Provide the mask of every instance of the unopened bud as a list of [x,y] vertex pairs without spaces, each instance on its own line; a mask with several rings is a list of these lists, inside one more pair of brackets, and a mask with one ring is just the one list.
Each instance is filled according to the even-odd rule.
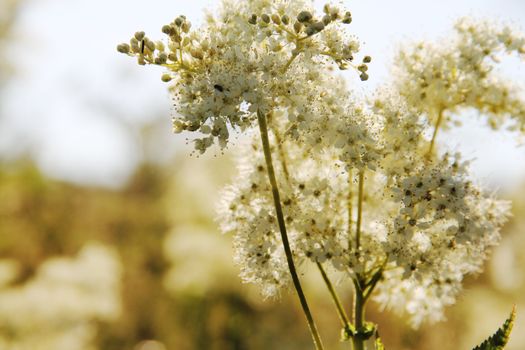
[[309,26],[305,28],[307,29],[305,31],[306,35],[311,36],[317,33],[313,26],[311,25],[309,25]]
[[289,17],[287,15],[283,15],[281,18],[282,23],[286,25],[290,24],[289,23]]
[[164,25],[162,28],[162,32],[165,34],[169,35],[173,34],[175,29],[170,25]]
[[297,20],[302,23],[305,22],[309,22],[312,18],[312,14],[308,11],[303,11],[299,13],[297,17]]
[[367,81],[369,77],[367,73],[363,72],[360,75],[361,82],[362,81]]
[[300,32],[302,28],[302,24],[299,22],[295,22],[294,25],[294,29],[296,33],[299,33]]
[[186,33],[188,33],[191,28],[191,22],[187,21],[184,21],[183,25],[182,23],[182,31]]
[[192,56],[193,57],[197,59],[203,59],[203,54],[202,50],[198,49],[194,49],[190,51],[190,52]]
[[143,31],[139,31],[134,34],[134,37],[139,41],[143,40],[145,36],[145,32]]
[[256,14],[252,14],[249,20],[248,21],[250,24],[255,25],[257,22],[257,16]]
[[162,41],[158,41],[156,42],[155,43],[156,49],[160,51],[164,51],[165,50],[165,46],[163,42]]
[[265,14],[261,15],[261,17],[262,21],[268,24],[269,22],[270,24],[270,17],[266,14]]
[[345,24],[350,24],[352,21],[352,16],[350,12],[346,12],[342,21]]
[[357,69],[361,72],[366,72],[368,70],[368,66],[366,64],[362,64],[358,66]]
[[160,64],[165,64],[167,61],[167,55],[164,53],[160,53],[155,59],[155,64],[162,65]]
[[312,24],[312,26],[316,32],[320,32],[321,31],[325,28],[325,24],[322,22],[316,22]]
[[370,63],[371,61],[371,56],[368,56],[368,55],[363,58],[363,63]]
[[277,14],[273,14],[271,17],[272,20],[275,24],[280,25],[281,23],[281,19]]
[[323,15],[322,22],[326,25],[327,25],[332,21],[332,17],[329,15],[325,15],[324,17]]
[[184,18],[181,16],[180,16],[176,18],[174,22],[176,26],[181,27],[182,23],[184,22]]
[[145,39],[145,44],[148,49],[153,52],[155,51],[156,47],[155,43],[152,41],[148,39]]
[[171,75],[170,75],[166,73],[161,76],[161,80],[164,82],[170,82],[172,79]]
[[130,51],[130,45],[125,43],[124,43],[117,45],[117,51],[121,53],[128,54]]

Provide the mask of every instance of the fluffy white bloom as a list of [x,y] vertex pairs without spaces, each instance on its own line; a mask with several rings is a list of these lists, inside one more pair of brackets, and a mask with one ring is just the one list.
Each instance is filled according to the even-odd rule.
[[498,76],[493,67],[502,53],[517,54],[521,59],[525,59],[525,34],[514,31],[511,27],[484,20],[475,20],[468,18],[462,18],[455,25],[455,34],[436,42],[418,42],[401,50],[396,60],[395,72],[397,89],[407,100],[410,105],[428,116],[430,123],[435,124],[440,114],[445,113],[445,116],[441,122],[444,127],[448,126],[452,114],[463,108],[474,108],[486,115],[490,126],[496,128],[500,126],[507,120],[512,121],[513,128],[525,131],[525,102],[522,95],[522,89],[513,82]]
[[[365,56],[360,64],[352,63],[360,45],[344,28],[352,21],[350,13],[331,5],[325,6],[323,15],[314,13],[311,2],[278,0],[224,1],[220,10],[208,16],[205,25],[195,31],[183,15],[162,28],[169,38],[167,44],[154,43],[139,31],[129,43],[119,45],[117,50],[137,57],[140,64],[152,63],[166,67],[169,72],[162,79],[170,82],[175,105],[174,127],[176,132],[197,131],[205,135],[195,141],[196,151],[203,152],[216,142],[226,147],[231,129],[246,130],[255,124],[257,113],[263,114],[269,127],[273,158],[285,221],[295,262],[328,262],[337,270],[348,273],[349,278],[371,290],[379,283],[377,301],[408,315],[412,324],[417,325],[424,319],[441,319],[443,307],[454,302],[465,275],[479,271],[489,248],[498,242],[500,228],[506,220],[507,204],[486,194],[469,180],[467,163],[461,162],[459,156],[438,156],[433,147],[437,129],[448,126],[451,114],[468,107],[487,115],[492,126],[497,127],[510,117],[517,129],[525,127],[525,104],[517,87],[495,75],[492,70],[495,55],[502,51],[525,55],[525,37],[504,26],[462,19],[456,26],[456,36],[439,43],[419,43],[400,51],[396,62],[395,80],[379,90],[371,101],[360,102],[332,71],[353,66],[366,81],[370,57]],[[226,189],[218,212],[222,230],[234,235],[235,258],[244,281],[261,285],[266,296],[275,295],[291,282],[274,207],[274,199],[258,134],[253,134],[242,148],[238,178]],[[435,131],[431,142],[424,136],[431,126]]]
[[[167,45],[155,44],[141,32],[136,33],[129,43],[117,46],[119,51],[136,56],[141,64],[149,63],[162,65],[171,72],[162,78],[170,82],[175,106],[174,131],[198,131],[205,136],[195,140],[196,150],[202,153],[217,140],[221,148],[227,145],[231,128],[243,130],[252,125],[257,110],[267,113],[277,106],[284,107],[304,106],[308,111],[302,114],[301,107],[291,113],[291,118],[297,118],[299,124],[311,123],[315,117],[308,107],[309,96],[303,94],[304,90],[318,85],[320,80],[335,66],[345,70],[359,49],[358,41],[346,31],[345,25],[351,22],[351,14],[330,5],[325,6],[324,14],[314,14],[311,1],[223,1],[221,9],[213,14],[208,14],[206,24],[194,31],[185,17],[181,16],[162,28],[169,38]],[[362,80],[366,77],[366,64],[361,64]]]

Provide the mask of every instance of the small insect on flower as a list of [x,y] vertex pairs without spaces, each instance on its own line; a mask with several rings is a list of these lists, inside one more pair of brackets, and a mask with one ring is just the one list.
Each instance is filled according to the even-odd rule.
[[145,40],[141,40],[141,54],[144,54],[145,44]]

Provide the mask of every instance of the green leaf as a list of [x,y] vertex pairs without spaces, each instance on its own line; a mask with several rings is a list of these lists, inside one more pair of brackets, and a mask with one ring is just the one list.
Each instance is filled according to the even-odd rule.
[[502,327],[497,330],[496,333],[491,336],[478,346],[472,350],[503,350],[509,339],[510,334],[513,326],[516,315],[515,307],[514,306],[509,318],[505,322]]
[[379,334],[376,330],[375,336],[374,349],[377,350],[385,350],[384,346],[379,336]]

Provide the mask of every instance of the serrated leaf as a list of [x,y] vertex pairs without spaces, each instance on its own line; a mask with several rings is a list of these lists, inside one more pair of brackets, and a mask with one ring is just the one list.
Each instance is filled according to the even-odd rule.
[[375,337],[376,336],[374,344],[375,346],[375,350],[385,350],[384,346],[379,336],[379,333],[376,331]]
[[494,334],[479,345],[472,350],[503,350],[509,339],[510,334],[513,326],[516,315],[515,307],[514,307],[509,317],[505,322],[502,327],[497,330],[495,334]]

